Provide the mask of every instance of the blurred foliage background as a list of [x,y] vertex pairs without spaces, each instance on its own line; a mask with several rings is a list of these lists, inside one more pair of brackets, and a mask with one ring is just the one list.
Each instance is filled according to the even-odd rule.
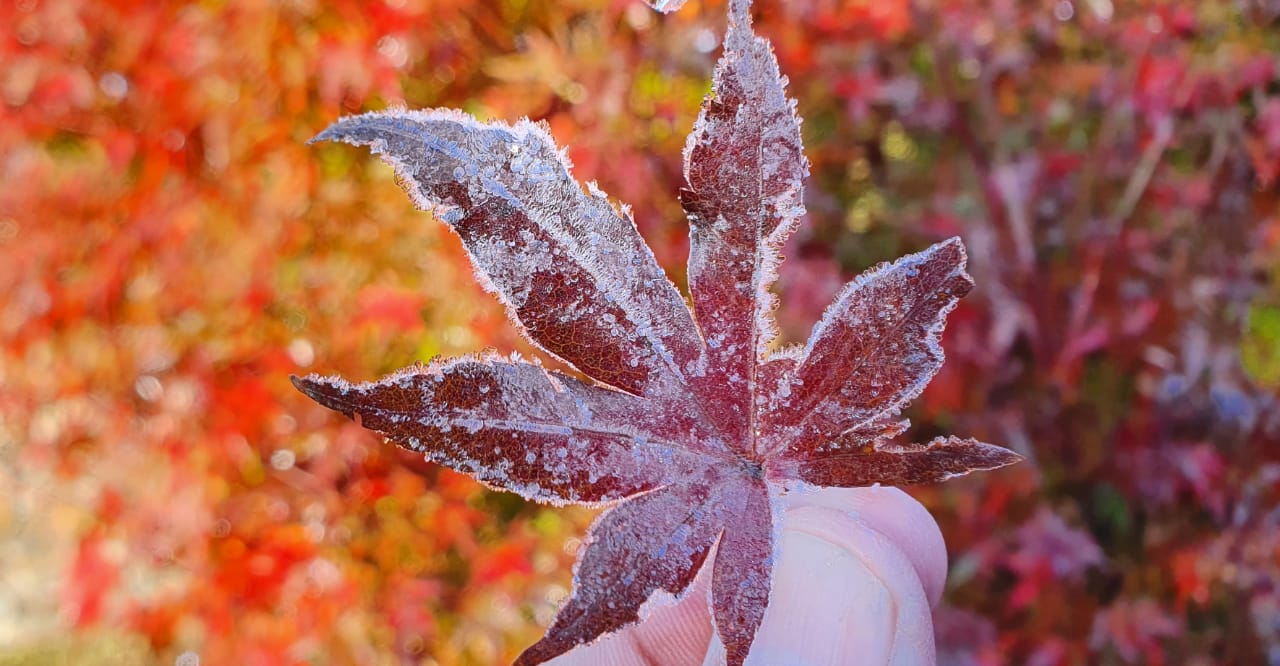
[[[427,0],[149,3],[9,0],[0,13],[0,663],[332,664],[483,664],[510,658],[539,634],[566,592],[574,550],[591,512],[539,508],[401,454],[294,393],[287,375],[314,370],[370,379],[417,360],[489,347],[529,351],[472,279],[458,243],[401,195],[388,169],[357,149],[303,144],[339,115],[393,105],[458,107],[484,118],[544,118],[576,164],[576,174],[631,205],[659,260],[682,285],[687,231],[677,201],[681,148],[708,83],[724,22],[722,2],[696,0],[670,17],[628,0]],[[759,31],[773,40],[799,106],[814,174],[805,193],[810,211],[782,266],[780,321],[789,340],[801,340],[841,283],[864,268],[957,233],[968,243],[977,289],[950,318],[947,366],[911,412],[921,439],[941,429],[1015,447],[1027,464],[913,492],[940,520],[951,554],[949,592],[936,618],[942,664],[1280,664],[1280,196],[1280,4],[1275,0],[1150,1],[1076,0],[759,0]]]

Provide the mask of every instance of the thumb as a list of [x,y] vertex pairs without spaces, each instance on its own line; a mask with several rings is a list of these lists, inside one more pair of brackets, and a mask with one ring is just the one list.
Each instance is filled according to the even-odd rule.
[[[785,495],[786,511],[779,540],[769,605],[751,651],[749,662],[759,664],[932,664],[936,661],[930,608],[940,597],[946,574],[945,546],[936,523],[919,503],[896,488],[802,490]],[[714,640],[705,663],[723,663],[723,648]]]

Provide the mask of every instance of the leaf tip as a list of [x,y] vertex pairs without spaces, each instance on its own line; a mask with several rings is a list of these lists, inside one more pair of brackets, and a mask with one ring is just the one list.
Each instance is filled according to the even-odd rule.
[[968,258],[967,253],[967,249],[961,237],[957,235],[946,239],[937,243],[925,252],[933,254],[944,254],[949,257],[955,257],[951,262],[958,266],[962,269],[966,267]]
[[290,381],[296,389],[314,400],[320,401],[316,396],[320,393],[319,388],[318,376],[314,374],[303,377],[296,375],[290,374]]
[[970,438],[963,439],[950,437],[937,439],[928,448],[941,447],[954,447],[961,453],[969,468],[954,475],[959,476],[977,471],[991,471],[1018,463],[1024,460],[1023,456],[1007,448]]
[[334,141],[336,137],[335,128],[342,121],[340,120],[329,125],[312,137],[306,141],[306,145],[313,145],[324,142]]
[[515,659],[512,666],[536,666],[552,660],[576,646],[572,645],[555,645],[545,637],[527,648]]
[[353,411],[349,402],[343,397],[350,387],[342,379],[334,377],[328,378],[314,373],[305,377],[290,375],[290,380],[296,389],[320,405],[351,417]]
[[975,285],[973,278],[968,272],[968,260],[967,249],[961,237],[957,235],[940,242],[925,251],[928,254],[939,258],[954,267],[954,279],[949,291],[956,298],[962,298],[972,291]]
[[1025,460],[1023,456],[1009,449],[994,445],[989,445],[993,450],[991,456],[992,466],[987,470],[993,470],[1019,463]]

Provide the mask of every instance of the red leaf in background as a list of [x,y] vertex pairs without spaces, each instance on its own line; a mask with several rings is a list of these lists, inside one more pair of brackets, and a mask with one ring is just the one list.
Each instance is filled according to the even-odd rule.
[[[820,317],[829,303],[831,297],[843,287],[843,281],[838,263],[826,257],[793,257],[779,269],[779,284],[782,297],[779,314],[779,322],[812,322]],[[797,324],[784,329],[783,338],[799,339],[805,333]]]
[[1256,133],[1245,139],[1245,145],[1251,157],[1259,181],[1263,187],[1271,187],[1280,172],[1280,98],[1270,98],[1259,111],[1255,123]]
[[398,573],[394,578],[394,585],[390,586],[388,592],[389,599],[385,603],[390,612],[390,622],[400,635],[423,641],[433,637],[436,630],[436,620],[430,611],[430,602],[441,594],[441,584],[434,580],[412,578]]
[[1007,604],[1010,610],[1020,610],[1028,607],[1041,597],[1042,590],[1063,580],[1078,580],[1089,568],[1101,566],[1104,561],[1104,553],[1088,532],[1070,526],[1057,514],[1047,509],[1042,509],[1018,529],[1007,544],[987,543],[982,545],[977,554],[983,570],[1007,569],[1014,574],[1018,582],[1010,592]]
[[495,582],[512,573],[528,574],[532,572],[528,556],[528,545],[514,542],[499,545],[490,551],[483,553],[476,563],[474,576],[477,581],[486,584]]
[[1090,646],[1096,650],[1109,646],[1117,652],[1125,663],[1143,663],[1158,666],[1166,663],[1161,642],[1181,635],[1183,628],[1181,619],[1172,615],[1150,598],[1136,600],[1122,599],[1096,615],[1089,637]]
[[1151,115],[1159,115],[1167,113],[1183,102],[1179,97],[1180,89],[1187,72],[1187,63],[1183,58],[1171,56],[1167,57],[1150,56],[1143,58],[1139,66],[1137,86],[1133,96],[1135,101],[1142,110]]
[[237,590],[237,595],[250,605],[269,607],[274,604],[292,567],[311,558],[315,551],[314,543],[308,538],[303,528],[297,525],[287,525],[274,528],[255,539],[242,539],[237,536],[232,536],[217,543],[214,553],[219,565],[216,576],[218,589]]
[[385,325],[398,332],[407,332],[422,327],[422,309],[424,302],[422,295],[412,291],[386,287],[370,286],[361,291],[357,298],[359,309],[353,320],[356,325],[372,324],[377,325]]
[[1268,100],[1258,114],[1257,122],[1264,141],[1270,149],[1280,151],[1280,97],[1273,97]]
[[864,274],[846,287],[817,325],[806,348],[771,355],[774,299],[770,292],[784,242],[803,213],[802,182],[807,173],[796,114],[768,42],[752,34],[745,1],[736,1],[712,88],[686,147],[684,206],[690,221],[692,314],[653,257],[625,208],[618,210],[592,184],[584,194],[544,127],[530,123],[484,123],[450,110],[364,114],[338,121],[316,138],[369,146],[394,166],[409,195],[458,233],[484,285],[498,296],[532,342],[599,382],[592,385],[514,357],[474,356],[411,367],[373,384],[316,376],[294,380],[300,391],[406,447],[494,487],[542,502],[612,505],[593,525],[576,569],[573,591],[544,639],[527,650],[516,663],[538,664],[638,620],[638,609],[658,590],[681,595],[715,547],[711,584],[714,624],[731,665],[744,662],[769,600],[777,496],[805,485],[859,486],[929,482],[1016,462],[1015,453],[970,439],[939,438],[925,446],[889,442],[906,428],[897,413],[922,390],[944,360],[938,340],[947,314],[971,287],[963,244],[956,238]]
[[107,595],[112,591],[119,577],[119,567],[106,556],[106,540],[99,534],[95,533],[87,536],[82,540],[71,570],[63,597],[64,603],[68,608],[76,626],[86,626],[97,622],[102,616]]

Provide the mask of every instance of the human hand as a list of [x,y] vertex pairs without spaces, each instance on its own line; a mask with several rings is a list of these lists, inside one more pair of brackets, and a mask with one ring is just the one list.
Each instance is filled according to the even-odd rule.
[[[845,664],[932,664],[935,660],[931,607],[939,601],[945,581],[947,557],[942,536],[934,520],[918,502],[897,488],[831,488],[794,492],[783,497],[785,509],[769,605],[751,651],[749,663],[818,666]],[[710,568],[706,566],[679,603],[655,609],[640,622],[548,662],[557,666],[669,666],[723,663],[723,647],[713,637],[707,590]]]

